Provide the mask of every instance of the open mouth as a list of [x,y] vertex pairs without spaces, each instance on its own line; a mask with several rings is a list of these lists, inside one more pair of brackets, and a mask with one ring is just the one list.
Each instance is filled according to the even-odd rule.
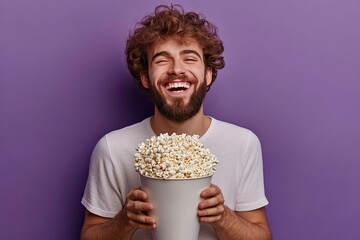
[[170,82],[165,85],[165,89],[170,91],[173,92],[181,92],[185,91],[190,88],[190,83],[188,82]]

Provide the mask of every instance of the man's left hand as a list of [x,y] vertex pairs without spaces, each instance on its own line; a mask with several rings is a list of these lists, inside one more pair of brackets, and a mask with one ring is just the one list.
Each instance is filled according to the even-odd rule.
[[201,192],[200,197],[204,199],[199,203],[198,208],[198,212],[199,220],[202,222],[213,223],[217,222],[222,219],[225,208],[224,203],[224,198],[222,194],[221,189],[217,186],[211,183],[210,187],[207,188]]

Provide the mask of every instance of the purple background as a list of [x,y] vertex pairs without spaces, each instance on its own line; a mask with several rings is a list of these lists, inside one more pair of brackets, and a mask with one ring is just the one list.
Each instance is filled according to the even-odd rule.
[[[262,140],[265,170],[266,192],[271,204],[266,209],[275,240],[360,239],[360,197],[360,126],[360,2],[356,0],[306,0],[203,1],[178,1],[188,10],[198,10],[218,26],[225,45],[226,68],[221,71],[205,102],[206,114],[252,129]],[[139,93],[127,71],[124,59],[124,46],[129,30],[145,14],[152,12],[155,5],[167,1],[64,0],[60,1],[48,0],[0,0],[0,216],[0,239],[79,239],[84,210],[80,202],[86,181],[90,154],[98,139],[107,132],[141,120],[152,113],[152,106],[145,96]]]

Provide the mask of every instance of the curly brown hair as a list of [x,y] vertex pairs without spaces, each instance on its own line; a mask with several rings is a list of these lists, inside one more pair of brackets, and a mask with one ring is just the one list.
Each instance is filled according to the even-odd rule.
[[183,8],[179,5],[161,5],[155,8],[154,14],[145,16],[141,21],[137,23],[133,31],[129,36],[127,41],[125,53],[129,71],[141,88],[143,88],[140,77],[140,73],[147,73],[148,68],[147,51],[156,42],[175,36],[181,41],[186,41],[187,38],[192,38],[196,40],[203,49],[204,55],[204,61],[206,66],[212,68],[212,83],[208,86],[208,90],[217,77],[217,70],[223,68],[225,64],[222,54],[224,50],[223,44],[217,33],[217,28],[200,15],[194,12],[185,12]]

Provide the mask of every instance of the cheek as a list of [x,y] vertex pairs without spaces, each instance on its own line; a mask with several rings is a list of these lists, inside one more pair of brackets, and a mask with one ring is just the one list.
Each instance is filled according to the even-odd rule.
[[206,81],[206,74],[205,70],[204,70],[201,68],[197,68],[196,70],[192,71],[193,75],[195,76],[198,81],[199,84],[203,82],[204,81]]
[[152,81],[158,81],[158,80],[163,78],[167,76],[167,71],[163,68],[158,68],[160,67],[156,68],[155,68],[150,71],[149,72],[150,79],[152,79]]
[[189,70],[189,72],[193,73],[199,80],[202,79],[200,80],[204,79],[205,73],[206,73],[206,69],[205,69],[204,65],[197,64],[199,65],[194,65],[190,66],[188,70]]

